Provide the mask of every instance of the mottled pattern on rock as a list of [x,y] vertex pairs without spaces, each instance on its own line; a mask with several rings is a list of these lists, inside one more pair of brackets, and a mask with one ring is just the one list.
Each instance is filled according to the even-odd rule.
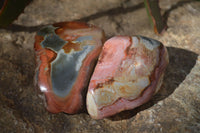
[[[200,96],[200,37],[200,3],[191,1],[181,2],[184,0],[160,0],[161,10],[164,14],[167,10],[168,17],[167,22],[169,27],[163,36],[156,36],[150,26],[147,15],[141,0],[129,0],[125,1],[119,0],[85,0],[84,5],[82,0],[73,1],[69,0],[60,0],[55,2],[54,0],[34,0],[19,17],[12,26],[6,29],[0,29],[0,130],[2,133],[13,132],[73,132],[94,132],[105,133],[110,132],[129,133],[136,132],[140,133],[159,132],[179,132],[198,133],[200,130]],[[101,120],[93,120],[86,112],[75,115],[68,115],[63,113],[55,114],[48,113],[45,109],[42,100],[38,97],[33,84],[34,69],[35,69],[33,46],[35,32],[43,25],[63,21],[79,20],[78,19],[86,21],[105,29],[107,37],[118,35],[132,35],[136,34],[145,36],[156,39],[160,41],[167,46],[170,62],[164,79],[164,83],[160,91],[155,95],[151,101],[142,106],[130,111],[123,112],[110,118]]]
[[114,36],[105,42],[91,78],[89,83],[86,101],[87,105],[87,110],[91,117],[95,119],[100,119],[108,117],[125,110],[133,109],[145,103],[151,99],[156,92],[160,89],[163,79],[165,70],[168,65],[168,54],[167,50],[162,43],[154,40],[150,38],[139,36]]

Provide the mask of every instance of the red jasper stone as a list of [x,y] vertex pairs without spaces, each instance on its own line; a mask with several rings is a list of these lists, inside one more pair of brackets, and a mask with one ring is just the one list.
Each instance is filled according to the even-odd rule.
[[155,40],[148,38],[140,36],[128,37],[130,36],[116,36],[106,41],[104,45],[96,66],[92,76],[90,82],[87,95],[87,108],[88,112],[92,118],[97,119],[101,119],[115,114],[125,110],[129,110],[139,106],[149,101],[152,96],[158,91],[161,86],[165,69],[166,69],[168,62],[168,56],[166,48],[159,42]]
[[44,27],[40,30],[35,37],[35,41],[34,48],[35,49],[37,66],[36,71],[35,80],[40,90],[45,97],[47,110],[53,113],[63,112],[73,114],[77,112],[81,109],[85,99],[84,93],[86,92],[89,81],[96,61],[99,55],[102,48],[102,44],[104,40],[104,31],[94,26],[83,23],[77,22],[64,22]]

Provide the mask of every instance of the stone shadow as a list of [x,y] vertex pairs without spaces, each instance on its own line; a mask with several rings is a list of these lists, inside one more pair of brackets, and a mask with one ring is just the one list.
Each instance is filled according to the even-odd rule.
[[169,64],[166,70],[162,86],[161,88],[155,96],[148,102],[132,110],[126,111],[124,111],[116,115],[109,118],[108,119],[115,121],[126,119],[128,119],[134,116],[141,111],[142,111],[151,107],[158,102],[166,98],[174,92],[177,87],[181,84],[194,66],[198,57],[198,54],[195,53],[187,50],[173,47],[167,47],[168,52],[169,56]]

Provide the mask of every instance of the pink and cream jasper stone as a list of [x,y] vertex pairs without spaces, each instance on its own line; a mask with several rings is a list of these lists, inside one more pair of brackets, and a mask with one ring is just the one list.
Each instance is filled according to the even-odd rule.
[[131,37],[127,36],[116,36],[106,41],[104,45],[91,79],[89,85],[86,102],[87,104],[87,109],[92,118],[97,119],[101,119],[115,114],[120,112],[124,110],[129,110],[139,106],[149,101],[152,96],[158,91],[161,86],[165,69],[166,69],[168,62],[168,54],[166,48],[159,42],[155,40],[140,36],[135,36]]

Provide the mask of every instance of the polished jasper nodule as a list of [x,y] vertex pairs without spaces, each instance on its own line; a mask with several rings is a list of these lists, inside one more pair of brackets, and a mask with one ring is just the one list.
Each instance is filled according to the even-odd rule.
[[116,36],[106,41],[104,45],[102,45],[104,41],[104,34],[102,30],[94,26],[78,22],[65,22],[47,26],[45,27],[38,32],[35,38],[35,43],[34,47],[36,52],[36,59],[37,65],[35,79],[40,91],[45,95],[47,109],[51,112],[55,113],[62,112],[73,114],[79,111],[83,107],[83,103],[86,101],[88,112],[93,119],[101,119],[113,115],[122,111],[132,109],[145,103],[160,89],[162,82],[165,70],[169,61],[167,50],[163,44],[153,39],[141,36]]
[[37,67],[36,71],[35,80],[41,92],[44,93],[47,104],[47,109],[51,112],[56,113],[61,112],[65,112],[71,114],[78,112],[82,107],[83,105],[85,89],[86,89],[96,61],[100,53],[104,39],[104,31],[94,26],[83,23],[77,22],[64,22],[44,27],[39,31],[35,37],[35,43],[34,47],[36,52],[36,57]]
[[104,45],[96,66],[92,76],[90,82],[88,89],[87,98],[87,110],[91,117],[95,119],[99,119],[107,117],[113,115],[122,111],[132,109],[141,105],[148,101],[159,89],[162,83],[164,72],[168,63],[168,56],[166,48],[159,42],[155,40],[140,36],[135,36],[131,37],[127,36],[116,36],[106,41]]

